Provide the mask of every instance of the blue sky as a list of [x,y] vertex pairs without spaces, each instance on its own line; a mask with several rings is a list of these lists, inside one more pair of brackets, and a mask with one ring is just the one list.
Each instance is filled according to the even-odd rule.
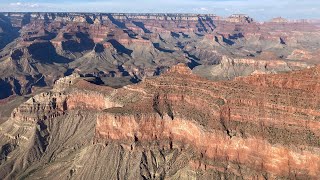
[[320,18],[320,0],[85,0],[9,0],[0,0],[0,11],[33,11],[37,12],[48,11],[53,12],[53,11],[92,12],[127,12],[138,13],[142,12],[149,13],[155,12],[164,13],[210,13],[225,16],[235,13],[242,13],[247,14],[258,20],[266,20],[271,18],[280,16],[292,19],[313,19]]

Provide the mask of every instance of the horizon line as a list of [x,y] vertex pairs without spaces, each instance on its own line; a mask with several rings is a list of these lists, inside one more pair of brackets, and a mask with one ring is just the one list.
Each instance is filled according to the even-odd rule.
[[[269,22],[267,21],[256,21],[257,19],[245,13],[234,13],[227,16],[223,16],[213,13],[183,13],[181,12],[177,13],[167,12],[169,13],[162,12],[154,13],[144,12],[140,13],[134,12],[125,12],[127,13],[121,12],[101,12],[97,11],[93,12],[75,11],[0,11],[0,13],[70,13],[89,14],[131,14],[135,15],[136,14],[145,14],[164,15],[208,15],[220,17],[227,18],[233,15],[244,15],[254,19],[254,21],[259,22]],[[315,20],[320,20],[320,18],[300,18],[302,19],[291,18],[279,16],[274,16],[274,17],[269,19],[269,21],[276,18],[282,18],[290,21]]]

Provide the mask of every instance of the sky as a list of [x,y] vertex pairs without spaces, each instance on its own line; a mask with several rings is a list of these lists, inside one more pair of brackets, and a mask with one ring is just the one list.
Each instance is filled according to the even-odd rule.
[[290,19],[320,19],[320,0],[0,0],[0,11],[3,12],[79,12],[101,12],[142,13],[185,13],[208,14],[215,14],[223,16],[228,16],[235,13],[247,14],[257,20],[264,21],[276,17],[282,17]]

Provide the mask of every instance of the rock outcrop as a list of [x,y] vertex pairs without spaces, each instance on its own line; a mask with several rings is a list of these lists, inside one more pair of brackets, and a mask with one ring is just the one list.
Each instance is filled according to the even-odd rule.
[[[230,72],[214,74],[209,73],[211,79],[225,79],[240,75],[246,75],[256,71],[258,73],[271,71],[275,73],[318,64],[319,46],[319,27],[316,21],[292,21],[279,18],[275,19],[270,22],[258,23],[248,16],[241,14],[236,14],[226,18],[211,14],[202,15],[194,14],[123,14],[115,13],[111,14],[97,13],[0,13],[0,82],[1,86],[0,99],[8,98],[13,95],[21,96],[35,92],[34,88],[52,87],[54,82],[60,78],[73,73],[77,73],[83,76],[97,77],[103,79],[114,77],[120,87],[129,83],[138,82],[148,77],[160,74],[173,65],[180,63],[187,63],[190,68],[200,66],[210,69],[212,65],[223,64],[225,56],[236,64],[242,64],[246,66],[244,59],[249,59],[256,62],[274,60],[280,62],[279,64],[291,64],[294,60],[297,64],[294,69],[288,65],[264,69],[259,67],[255,68],[251,63],[247,65],[251,68],[244,73],[234,73]],[[233,66],[235,72],[243,72],[243,66]],[[121,82],[126,79],[125,83]]]
[[75,75],[57,81],[53,90],[35,96],[14,110],[9,120],[0,126],[0,143],[2,147],[0,157],[0,179],[22,178],[27,179],[53,179],[59,173],[59,179],[81,178],[108,179],[126,178],[143,179],[184,179],[188,178],[207,179],[237,178],[250,179],[275,179],[279,178],[300,179],[318,179],[320,170],[319,137],[319,104],[320,70],[319,66],[303,70],[278,74],[261,74],[238,78],[228,81],[213,82],[193,74],[191,70],[183,64],[179,64],[157,77],[150,77],[135,85],[129,85],[118,89],[92,84]]

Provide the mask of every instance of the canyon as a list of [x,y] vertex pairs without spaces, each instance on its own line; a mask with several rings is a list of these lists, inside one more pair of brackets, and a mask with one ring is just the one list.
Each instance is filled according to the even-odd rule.
[[43,87],[52,88],[54,81],[60,78],[75,72],[83,76],[100,78],[102,82],[107,85],[117,87],[138,82],[147,77],[158,75],[173,65],[180,63],[185,63],[198,74],[214,80],[223,80],[258,73],[271,73],[286,72],[313,66],[318,64],[320,28],[316,21],[300,20],[293,21],[280,18],[276,18],[266,22],[258,22],[246,15],[237,14],[226,17],[222,17],[212,14],[151,14],[83,13],[0,13],[0,99],[5,99],[11,96],[22,96],[34,93]]
[[320,72],[320,31],[319,20],[289,20],[279,17],[266,22],[258,22],[246,15],[239,14],[223,17],[212,14],[157,14],[103,13],[0,13],[0,179],[319,179],[320,165]]

